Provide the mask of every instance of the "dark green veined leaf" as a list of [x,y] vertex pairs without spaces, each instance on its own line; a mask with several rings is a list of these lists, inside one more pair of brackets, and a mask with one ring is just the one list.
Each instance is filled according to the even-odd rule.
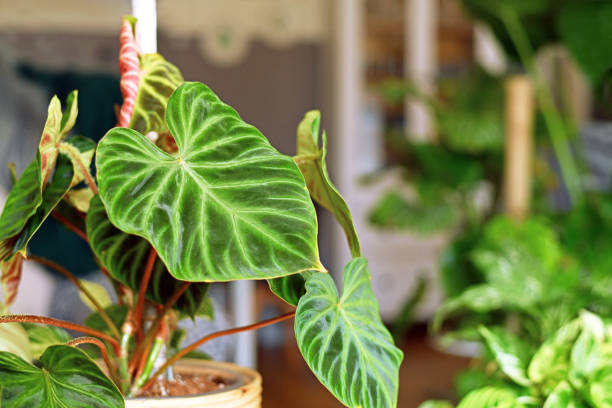
[[81,182],[90,171],[91,162],[95,153],[96,143],[91,139],[81,136],[72,136],[59,144],[59,152],[68,156],[72,162],[74,175],[72,186],[74,186]]
[[141,236],[150,241],[174,278],[190,281],[220,281],[273,278],[311,270],[325,270],[320,263],[317,244],[317,224],[315,210],[300,172],[291,158],[278,153],[258,130],[244,122],[232,108],[225,104],[205,85],[198,83],[185,83],[174,92],[168,104],[166,119],[179,150],[175,156],[161,150],[139,133],[129,129],[114,128],[99,143],[96,157],[100,194],[112,223],[125,232]]
[[124,408],[124,401],[119,391],[94,362],[88,358],[84,352],[73,347],[58,345],[48,348],[42,355],[40,359],[40,368],[29,363],[10,353],[0,351],[0,383],[2,394],[1,404],[3,408],[110,408]]
[[396,407],[397,401],[399,367],[404,354],[394,346],[391,335],[380,320],[378,304],[370,285],[370,276],[367,266],[367,260],[363,258],[355,258],[346,265],[343,276],[343,295],[339,298],[337,289],[329,274],[313,273],[306,283],[306,293],[300,300],[297,308],[295,320],[295,331],[299,348],[306,361],[319,380],[344,404],[350,407],[375,408],[387,408]]
[[74,176],[73,167],[69,158],[60,152],[57,158],[56,166],[51,179],[44,189],[42,196],[42,203],[37,209],[33,216],[29,219],[13,245],[12,253],[20,252],[25,255],[26,247],[30,240],[53,210],[60,202],[70,188]]
[[297,306],[300,299],[306,292],[305,284],[310,274],[320,272],[307,271],[302,273],[301,273],[279,278],[268,280],[270,290],[280,298],[293,306]]
[[586,74],[595,84],[604,74],[612,68],[612,42],[608,40],[612,37],[612,29],[609,23],[612,19],[612,3],[604,1],[583,0],[576,2],[566,2],[562,7],[557,20],[557,26],[562,40]]
[[[124,233],[111,224],[107,216],[106,210],[98,195],[90,201],[90,208],[86,218],[87,233],[91,247],[100,261],[113,277],[133,290],[138,291],[151,246],[146,240],[137,236]],[[147,298],[155,302],[162,304],[184,283],[177,280],[169,274],[163,262],[158,258],[155,263],[150,282],[147,288]],[[197,283],[190,286],[175,304],[175,308],[182,311],[191,317],[197,313],[207,296],[208,284]]]
[[528,376],[533,383],[538,384],[545,393],[550,393],[559,383],[567,378],[569,372],[571,351],[575,341],[579,334],[581,329],[581,322],[577,319],[559,328],[557,332],[540,347],[532,358],[528,368]]
[[23,323],[22,325],[24,328],[31,347],[32,358],[39,359],[40,357],[49,346],[63,344],[73,339],[72,336],[65,330],[57,327],[37,324]]
[[456,408],[515,408],[522,407],[522,404],[518,403],[516,394],[512,389],[503,387],[495,387],[491,386],[470,392],[459,404]]
[[590,379],[589,394],[590,399],[595,407],[608,407],[612,406],[612,368],[610,359],[608,359],[603,367],[592,375]]
[[332,212],[344,231],[353,257],[361,256],[360,244],[353,223],[350,211],[345,201],[331,181],[326,168],[327,140],[326,133],[322,133],[322,147],[319,149],[320,111],[308,111],[298,127],[297,134],[297,155],[294,159],[303,175],[312,198],[325,208]]
[[516,383],[528,387],[531,383],[527,375],[527,369],[532,353],[530,347],[514,335],[500,328],[480,326],[479,331],[491,351],[501,370]]
[[0,260],[4,260],[13,253],[13,247],[18,234],[21,232],[28,221],[34,214],[42,202],[42,193],[41,189],[42,181],[40,171],[40,154],[37,153],[37,158],[27,167],[22,175],[10,191],[0,218]]
[[0,351],[12,353],[27,361],[31,361],[33,357],[32,348],[28,338],[28,334],[20,323],[4,323],[0,325]]
[[542,408],[587,408],[576,395],[573,389],[570,384],[566,381],[561,381],[557,386],[547,398]]
[[[115,304],[104,309],[107,314],[116,327],[121,327],[125,321],[127,314],[128,310],[128,306]],[[109,328],[104,320],[100,315],[99,312],[94,312],[87,317],[84,322],[85,326],[101,331],[110,335],[112,335],[112,331]]]
[[167,127],[165,119],[166,106],[171,95],[183,82],[183,77],[178,68],[166,60],[159,54],[146,54],[140,56],[140,81],[138,85],[138,92],[130,121],[129,128],[133,129],[145,135],[149,132],[153,131],[159,133],[167,131]]

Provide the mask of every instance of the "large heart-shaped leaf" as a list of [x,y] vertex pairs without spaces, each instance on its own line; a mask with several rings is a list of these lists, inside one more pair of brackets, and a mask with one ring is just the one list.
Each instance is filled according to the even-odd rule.
[[[90,208],[86,218],[87,233],[91,247],[100,261],[109,272],[111,276],[132,289],[138,291],[151,245],[141,237],[124,233],[111,224],[103,204],[97,195],[90,201]],[[177,280],[169,274],[163,262],[157,258],[147,290],[147,298],[155,302],[163,304],[183,283]],[[199,283],[191,285],[178,300],[174,306],[190,316],[196,315],[207,295],[208,284]]]
[[319,380],[344,404],[350,407],[375,408],[395,407],[397,403],[399,367],[403,356],[402,352],[394,346],[391,335],[380,320],[378,303],[371,288],[367,260],[363,258],[355,258],[346,265],[343,276],[343,295],[339,297],[335,284],[329,274],[315,273],[311,275],[306,283],[306,293],[299,301],[295,319],[295,331],[299,348],[306,361]]
[[319,149],[320,111],[308,111],[298,127],[297,134],[297,155],[294,159],[303,175],[312,198],[325,208],[332,212],[344,231],[353,257],[361,256],[360,244],[353,223],[351,213],[346,203],[332,182],[328,174],[326,166],[327,143],[326,132],[322,136],[322,147]]
[[316,214],[302,176],[292,160],[276,151],[256,128],[244,122],[232,108],[225,104],[205,85],[198,83],[184,83],[170,98],[166,115],[168,126],[178,146],[178,152],[173,155],[164,152],[136,131],[120,128],[112,129],[99,143],[96,160],[100,194],[112,223],[125,232],[141,236],[151,242],[173,276],[186,281],[226,281],[240,279],[260,279],[284,276],[312,269],[324,271],[318,256]]
[[120,408],[124,407],[124,401],[118,389],[104,374],[97,365],[80,350],[69,346],[62,345],[50,346],[42,355],[39,368],[8,352],[0,352],[0,365],[1,407],[6,408]]

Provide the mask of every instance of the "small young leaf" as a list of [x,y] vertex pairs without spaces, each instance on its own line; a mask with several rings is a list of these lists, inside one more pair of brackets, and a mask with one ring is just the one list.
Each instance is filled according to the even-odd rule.
[[0,325],[0,351],[12,353],[27,361],[31,361],[33,357],[37,358],[38,356],[33,353],[31,344],[28,338],[28,334],[22,325],[18,323],[4,323]]
[[41,356],[39,368],[8,352],[0,352],[0,371],[1,403],[3,408],[110,408],[124,408],[123,398],[114,384],[104,374],[96,364],[86,356],[84,352],[73,347],[62,345],[56,345],[48,348]]
[[20,254],[16,254],[13,258],[7,261],[0,261],[0,270],[1,274],[0,279],[3,294],[4,308],[7,309],[11,306],[17,296],[18,288],[21,278],[24,257]]
[[27,334],[31,348],[32,357],[35,359],[39,359],[40,357],[49,346],[63,344],[73,339],[66,330],[57,327],[37,324],[23,323],[23,326]]
[[[80,280],[81,285],[92,295],[99,305],[103,308],[109,307],[112,303],[110,296],[105,287],[97,283],[85,280]],[[81,300],[89,309],[93,311],[97,311],[97,309],[89,298],[79,291],[79,296]]]
[[295,320],[295,329],[298,346],[307,363],[320,381],[344,404],[350,407],[375,408],[393,408],[397,403],[399,366],[403,357],[402,351],[395,347],[391,335],[380,320],[378,304],[370,285],[370,276],[367,266],[367,260],[363,258],[355,258],[346,265],[343,276],[343,293],[340,298],[335,285],[329,274],[313,273],[306,282],[306,293],[300,300],[297,308]]

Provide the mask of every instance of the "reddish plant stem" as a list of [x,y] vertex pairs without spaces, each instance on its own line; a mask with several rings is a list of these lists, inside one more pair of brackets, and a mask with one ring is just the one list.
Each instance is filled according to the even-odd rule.
[[158,313],[156,317],[144,338],[144,340],[138,344],[133,353],[132,358],[130,361],[130,366],[134,367],[136,363],[139,359],[142,352],[147,346],[148,344],[153,342],[159,326],[167,313],[173,307],[176,302],[183,294],[191,284],[191,282],[184,282],[165,303],[162,310]]
[[165,370],[187,354],[207,342],[216,338],[251,330],[254,330],[273,324],[295,317],[295,311],[293,311],[288,313],[250,325],[235,328],[221,331],[210,334],[200,339],[178,352],[165,362],[150,378],[141,389],[141,393],[147,390],[155,381],[158,376],[162,374]]
[[89,242],[86,233],[62,215],[60,214],[56,211],[52,211],[51,216],[63,225],[69,230],[73,232],[83,239],[85,242]]
[[157,253],[155,249],[151,247],[139,289],[137,303],[134,315],[134,328],[139,342],[143,340],[143,330],[141,326],[142,316],[145,302],[146,292],[152,273],[155,262],[156,261]]
[[116,384],[119,384],[115,374],[116,370],[114,366],[109,358],[106,348],[103,342],[96,338],[92,337],[80,337],[72,340],[66,343],[67,345],[72,346],[76,346],[87,343],[96,345],[100,350],[103,360],[108,368],[110,376],[111,376]]
[[95,298],[81,283],[72,273],[62,266],[50,260],[41,257],[31,256],[27,258],[27,259],[48,267],[58,272],[71,281],[77,288],[81,292],[90,300],[108,327],[116,338],[120,338],[120,334],[118,329],[103,308]]
[[119,344],[116,339],[104,333],[91,328],[70,322],[52,318],[33,315],[2,315],[0,318],[0,323],[11,323],[15,322],[20,323],[26,323],[45,324],[67,329],[90,335],[108,342],[112,345],[116,354],[118,354],[120,349]]
[[86,183],[95,195],[98,195],[98,188],[89,170],[81,160],[77,157],[72,157],[73,161],[77,166],[83,175]]
[[[142,374],[146,364],[150,357],[148,356],[150,355],[153,343],[149,343],[139,362],[137,371],[136,372],[135,378],[139,378]],[[163,319],[155,336],[155,340],[164,340],[167,335],[167,323]],[[160,310],[157,311],[159,312],[162,310],[160,305]]]

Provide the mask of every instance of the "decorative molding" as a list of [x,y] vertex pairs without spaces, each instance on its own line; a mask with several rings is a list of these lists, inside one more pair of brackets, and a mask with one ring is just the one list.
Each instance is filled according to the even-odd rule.
[[[197,38],[200,50],[206,58],[219,65],[231,65],[239,63],[247,54],[253,40],[260,41],[271,47],[284,48],[301,43],[316,43],[327,39],[327,13],[330,8],[326,0],[159,0],[157,9],[159,30],[170,37]],[[118,35],[122,15],[130,13],[130,2],[123,0],[56,0],[52,1],[32,0],[0,0],[0,32],[11,33],[40,33]]]

